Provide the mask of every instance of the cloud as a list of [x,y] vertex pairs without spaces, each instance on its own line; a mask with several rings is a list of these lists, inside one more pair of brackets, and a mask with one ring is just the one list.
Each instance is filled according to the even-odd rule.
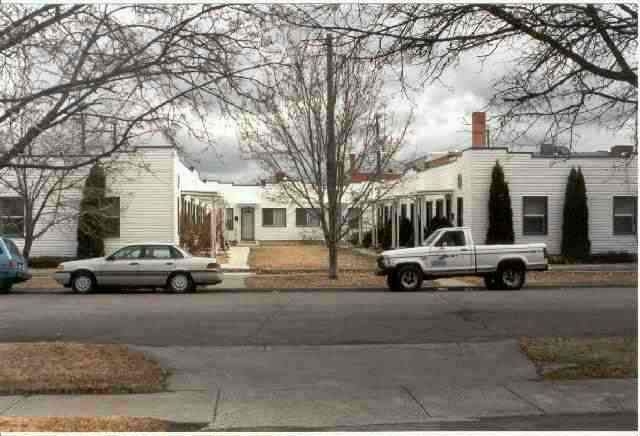
[[[422,84],[421,66],[412,66],[405,69],[405,76],[415,89],[403,89],[397,75],[397,70],[388,72],[384,92],[388,100],[387,108],[401,119],[413,111],[413,122],[409,129],[400,158],[409,159],[434,151],[469,148],[471,144],[471,133],[470,120],[472,111],[485,110],[493,94],[493,84],[509,69],[508,54],[498,52],[483,62],[477,56],[467,54],[461,58],[458,64],[446,71],[438,82]],[[182,137],[189,159],[206,176],[221,181],[254,182],[264,175],[257,163],[243,158],[240,148],[238,129],[234,122],[213,113],[207,116],[207,126],[212,136],[213,144],[210,148],[192,138]],[[606,150],[615,144],[632,144],[632,138],[627,132],[611,131],[595,125],[578,128],[574,136],[574,149],[580,151]],[[536,145],[542,140],[542,129],[536,129],[531,136],[523,139],[518,144],[506,143],[499,137],[494,145],[501,146]],[[488,116],[490,126],[492,111],[496,114],[497,109],[489,107]]]

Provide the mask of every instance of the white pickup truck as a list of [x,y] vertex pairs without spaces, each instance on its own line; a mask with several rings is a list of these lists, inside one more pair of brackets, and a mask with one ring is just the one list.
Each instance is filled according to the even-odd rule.
[[384,251],[377,259],[378,275],[386,275],[389,289],[393,291],[412,291],[420,289],[424,279],[431,279],[458,276],[482,276],[488,289],[499,289],[514,290],[519,289],[524,285],[527,271],[543,271],[548,269],[546,245],[541,243],[512,245],[474,245],[470,229],[462,227],[452,227],[438,229],[426,239],[422,246]]

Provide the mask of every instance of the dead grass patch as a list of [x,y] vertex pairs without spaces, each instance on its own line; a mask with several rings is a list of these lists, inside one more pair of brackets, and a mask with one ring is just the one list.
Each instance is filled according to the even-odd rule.
[[114,416],[116,417],[0,417],[0,431],[11,432],[165,432],[178,430],[182,426],[171,422],[150,418],[126,417]]
[[167,373],[155,362],[140,352],[130,350],[126,346],[113,344],[104,345],[53,342],[49,343],[10,343],[0,344],[0,394],[54,393],[134,393],[157,392],[163,390]]
[[329,280],[326,273],[321,273],[271,274],[251,276],[246,279],[246,287],[256,289],[271,289],[275,290],[282,289],[313,289],[328,288],[332,289],[339,288],[386,288],[385,277],[375,275],[371,273],[360,273],[356,272],[344,273],[340,273],[337,280]]
[[[287,246],[278,246],[252,247],[249,257],[249,265],[258,272],[264,272],[326,270],[328,266],[328,249],[322,245],[289,245]],[[355,254],[351,249],[341,247],[338,251],[338,261],[339,269],[345,271],[375,271],[375,258],[368,256]]]
[[556,380],[563,379],[603,378],[618,378],[637,377],[637,337],[597,337],[593,338],[555,337],[535,338],[525,337],[520,339],[520,346],[523,351],[534,363],[538,369],[538,373],[546,379]]

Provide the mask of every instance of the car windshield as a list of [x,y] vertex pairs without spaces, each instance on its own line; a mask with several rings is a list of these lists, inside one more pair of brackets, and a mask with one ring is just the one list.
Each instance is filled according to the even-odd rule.
[[22,257],[20,251],[13,241],[9,239],[4,238],[5,245],[6,245],[9,251],[12,255],[14,257]]
[[439,231],[436,231],[433,233],[424,241],[423,246],[431,246],[440,235],[443,232]]

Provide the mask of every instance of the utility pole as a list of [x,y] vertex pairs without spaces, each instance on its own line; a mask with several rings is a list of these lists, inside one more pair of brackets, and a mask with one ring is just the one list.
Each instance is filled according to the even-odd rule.
[[327,70],[326,74],[327,88],[326,129],[326,135],[327,141],[326,148],[327,158],[326,162],[328,207],[329,211],[328,215],[329,221],[329,239],[328,243],[329,253],[329,279],[337,279],[337,236],[339,232],[337,228],[338,221],[337,192],[337,165],[335,129],[335,119],[336,91],[334,81],[333,46],[332,36],[329,34],[326,39],[327,53]]

